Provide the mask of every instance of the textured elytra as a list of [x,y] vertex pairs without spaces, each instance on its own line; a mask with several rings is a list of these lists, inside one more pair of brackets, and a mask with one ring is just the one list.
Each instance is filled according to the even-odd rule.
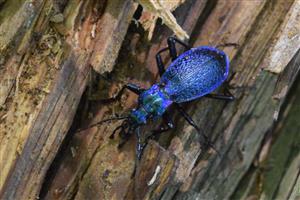
[[174,62],[172,62],[166,71],[161,78],[161,83],[165,85],[165,92],[170,96],[171,100],[178,103],[183,102],[189,101],[200,97],[205,95],[211,92],[221,85],[228,76],[229,64],[229,60],[227,56],[224,52],[212,47],[204,46],[200,46],[202,47],[194,48],[185,52],[178,57]]

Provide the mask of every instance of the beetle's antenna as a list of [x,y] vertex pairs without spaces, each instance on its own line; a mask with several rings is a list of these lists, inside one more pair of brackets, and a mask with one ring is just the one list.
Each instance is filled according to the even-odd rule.
[[126,135],[126,129],[130,128],[129,127],[129,124],[127,119],[123,121],[121,125],[114,129],[113,133],[111,134],[109,138],[112,139],[114,138],[114,135],[119,131],[117,130],[121,130],[119,132],[120,135]]
[[99,125],[103,123],[108,122],[115,120],[120,120],[127,119],[130,117],[128,116],[115,116],[117,117],[108,118],[100,121],[96,123],[90,125],[86,127],[78,129],[77,130],[76,132],[79,132],[93,127]]

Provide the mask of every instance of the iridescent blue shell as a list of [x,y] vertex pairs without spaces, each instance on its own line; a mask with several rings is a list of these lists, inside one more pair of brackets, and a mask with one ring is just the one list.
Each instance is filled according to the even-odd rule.
[[204,46],[200,46],[202,47],[194,48],[185,52],[178,57],[175,61],[170,64],[166,71],[161,78],[160,83],[165,85],[165,91],[168,95],[172,101],[179,103],[193,100],[210,93],[222,84],[228,75],[229,67],[229,60],[227,56],[224,52],[212,47]]

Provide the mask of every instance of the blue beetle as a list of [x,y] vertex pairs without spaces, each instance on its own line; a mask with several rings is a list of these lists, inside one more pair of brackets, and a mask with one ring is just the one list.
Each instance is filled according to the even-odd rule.
[[[132,134],[136,133],[138,141],[136,149],[138,158],[140,158],[143,149],[150,137],[148,137],[144,143],[141,142],[140,127],[145,124],[150,120],[156,119],[162,117],[166,123],[167,127],[161,126],[160,130],[155,130],[151,136],[164,132],[174,127],[168,109],[171,105],[175,105],[176,108],[189,124],[193,126],[200,135],[200,140],[202,147],[213,147],[207,136],[201,130],[187,113],[184,109],[181,103],[191,101],[203,97],[225,100],[233,100],[234,96],[229,91],[226,86],[224,94],[212,94],[211,92],[220,86],[227,78],[229,70],[229,59],[227,55],[216,47],[202,46],[195,48],[191,48],[186,44],[180,40],[174,37],[169,37],[167,41],[168,47],[161,50],[156,54],[156,60],[159,73],[161,77],[159,82],[153,85],[148,89],[143,89],[136,85],[132,84],[124,85],[117,95],[109,100],[116,100],[120,98],[124,90],[128,89],[138,95],[138,104],[136,108],[132,110],[128,116],[108,119],[98,123],[115,119],[125,119],[121,125],[115,129],[111,137],[112,139],[118,131],[123,141],[119,144],[119,148],[123,145]],[[169,67],[165,70],[160,53],[169,51],[172,62]],[[186,51],[177,57],[176,42],[186,47]],[[228,45],[236,45],[234,44],[225,44]]]

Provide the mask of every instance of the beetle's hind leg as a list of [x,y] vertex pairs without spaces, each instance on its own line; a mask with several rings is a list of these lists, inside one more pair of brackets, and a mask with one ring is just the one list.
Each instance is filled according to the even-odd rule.
[[228,94],[208,94],[204,96],[210,98],[215,99],[228,101],[232,101],[236,98],[230,93]]
[[224,93],[222,94],[215,94],[213,93],[205,95],[204,97],[206,97],[214,99],[229,101],[233,101],[235,98],[231,92],[230,92],[228,87],[228,83],[227,82],[223,85],[225,85],[224,89]]
[[218,151],[216,149],[213,144],[208,137],[196,124],[193,120],[184,109],[181,104],[176,104],[176,107],[180,113],[190,125],[194,127],[199,134],[200,138],[200,143],[202,148],[205,149],[208,147],[212,148],[218,155],[220,155]]

